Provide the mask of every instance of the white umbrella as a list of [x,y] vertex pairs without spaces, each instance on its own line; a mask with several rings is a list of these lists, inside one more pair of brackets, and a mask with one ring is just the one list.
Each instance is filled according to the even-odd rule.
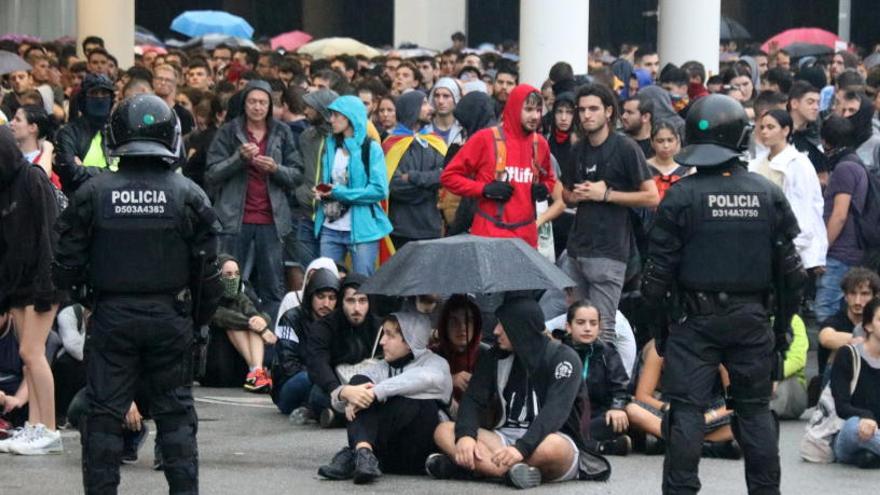
[[296,52],[309,55],[315,58],[331,58],[340,55],[350,55],[354,56],[361,55],[371,58],[382,55],[380,51],[370,46],[351,38],[343,38],[336,37],[321,39],[308,43],[300,47]]

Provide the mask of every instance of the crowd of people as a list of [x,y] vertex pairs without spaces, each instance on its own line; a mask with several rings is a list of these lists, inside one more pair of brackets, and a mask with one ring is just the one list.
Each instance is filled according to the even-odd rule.
[[[90,314],[88,298],[64,298],[51,286],[52,226],[61,208],[96,175],[116,171],[107,123],[116,104],[136,94],[156,94],[177,115],[181,136],[177,168],[209,196],[222,228],[220,266],[224,295],[206,333],[210,348],[232,347],[223,357],[202,353],[202,368],[233,370],[230,384],[267,394],[293,424],[348,428],[348,443],[318,472],[322,477],[367,483],[386,473],[428,474],[439,479],[503,478],[520,489],[551,481],[607,479],[611,471],[606,456],[664,452],[663,356],[650,328],[657,319],[641,302],[638,289],[648,234],[666,192],[694,171],[674,161],[686,141],[684,121],[696,100],[720,92],[740,102],[754,124],[754,133],[736,136],[748,150],[742,165],[781,187],[801,228],[794,242],[812,285],[791,324],[792,341],[770,406],[778,419],[799,419],[827,386],[843,425],[829,445],[837,462],[880,468],[880,333],[879,220],[880,196],[880,66],[850,51],[793,59],[784,49],[770,54],[748,47],[710,78],[701,62],[669,65],[648,47],[622,47],[617,58],[602,50],[591,52],[588,74],[575,74],[568,62],[555,63],[540,88],[520,83],[515,57],[458,48],[405,60],[394,50],[373,59],[343,55],[324,60],[293,53],[218,45],[209,50],[145,50],[130,69],[121,68],[98,37],[82,42],[83,60],[70,45],[0,42],[0,49],[19,53],[32,68],[3,75],[0,141],[0,424],[10,437],[0,441],[0,451],[34,456],[63,451],[58,428],[81,421],[76,399],[85,382]],[[377,268],[408,243],[462,234],[523,239],[577,282],[577,287],[534,294],[375,297],[360,290]],[[704,456],[738,459],[742,456],[725,402],[728,372],[720,366],[712,402],[705,404]],[[144,438],[151,405],[136,398],[125,417],[125,462],[133,461]],[[806,377],[810,326],[818,326],[818,377]],[[17,203],[39,197],[44,201],[13,215]],[[43,177],[51,184],[50,194],[36,192]]]

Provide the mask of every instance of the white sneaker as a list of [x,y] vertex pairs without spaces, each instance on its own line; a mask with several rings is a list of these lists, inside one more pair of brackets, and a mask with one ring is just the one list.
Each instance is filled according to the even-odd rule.
[[30,434],[33,428],[29,423],[25,423],[25,427],[17,428],[11,436],[3,440],[0,440],[0,453],[10,453],[10,446],[15,442],[19,441],[27,435],[31,435]]
[[25,437],[20,441],[13,443],[9,448],[10,452],[20,455],[36,455],[59,454],[63,453],[63,446],[60,431],[49,431],[45,426],[38,424],[33,429],[31,434]]

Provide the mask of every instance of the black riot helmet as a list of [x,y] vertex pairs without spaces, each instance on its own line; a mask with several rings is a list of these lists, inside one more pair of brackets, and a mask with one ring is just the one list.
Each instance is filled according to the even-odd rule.
[[721,165],[741,155],[747,148],[752,127],[745,111],[740,103],[729,96],[716,94],[702,97],[694,103],[687,115],[685,134],[686,145],[673,159],[678,163],[686,166],[703,167],[713,167]]
[[155,157],[175,160],[179,158],[181,135],[179,120],[173,110],[161,99],[154,95],[141,94],[125,99],[115,108],[110,117],[107,143],[111,156],[126,157]]

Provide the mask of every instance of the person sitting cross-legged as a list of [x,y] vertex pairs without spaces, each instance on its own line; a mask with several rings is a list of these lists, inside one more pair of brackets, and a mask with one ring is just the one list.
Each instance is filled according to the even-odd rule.
[[[503,478],[518,489],[536,487],[544,480],[563,481],[578,479],[606,479],[610,472],[610,466],[604,458],[588,450],[581,430],[586,396],[579,357],[574,350],[550,339],[545,333],[543,315],[537,301],[522,297],[510,296],[496,311],[498,322],[494,330],[497,342],[492,352],[480,357],[459,409],[457,421],[441,423],[435,432],[435,441],[442,452],[429,456],[425,466],[427,473],[437,479],[467,479],[475,477]],[[500,415],[492,430],[480,428],[481,418],[491,411],[494,405],[500,406]]]
[[349,384],[339,388],[331,394],[333,407],[338,411],[344,411],[348,420],[348,445],[336,454],[330,464],[321,466],[318,471],[319,475],[334,480],[353,479],[356,484],[369,483],[384,473],[413,474],[422,472],[425,460],[434,448],[432,437],[439,420],[439,403],[447,403],[452,393],[452,380],[446,360],[427,349],[431,333],[431,322],[427,315],[416,313],[394,313],[383,320],[381,343],[384,359],[352,378]]

